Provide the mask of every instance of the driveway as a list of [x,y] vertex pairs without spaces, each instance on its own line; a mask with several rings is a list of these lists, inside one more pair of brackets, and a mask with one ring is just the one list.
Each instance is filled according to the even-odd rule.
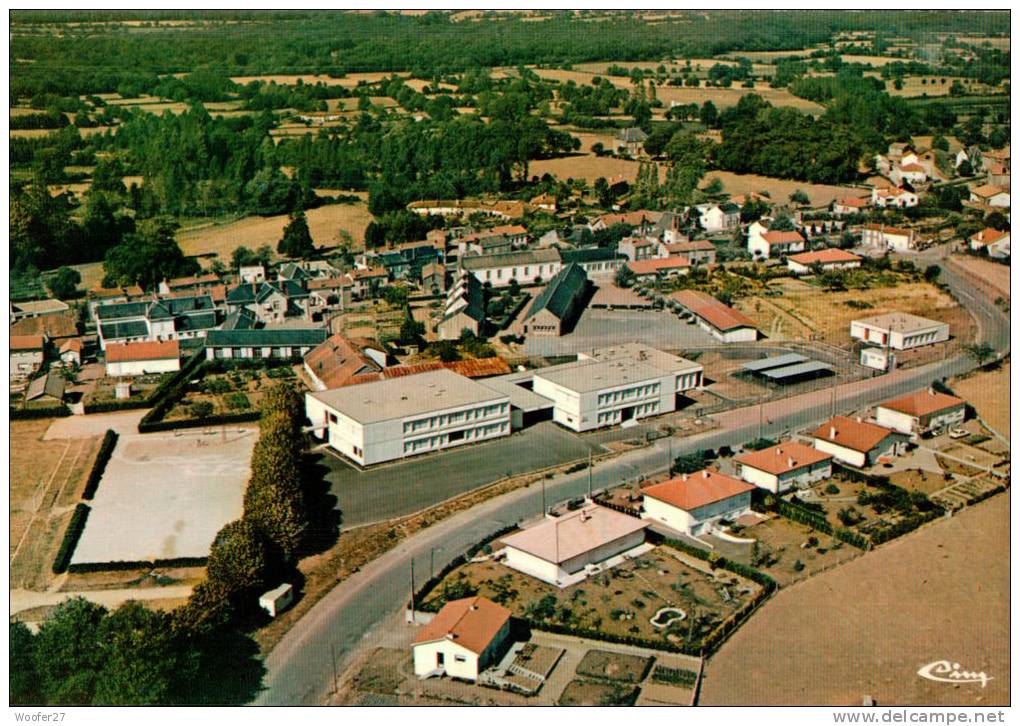
[[548,422],[543,422],[503,439],[437,453],[361,471],[327,449],[322,449],[317,463],[329,469],[325,477],[341,511],[343,527],[348,528],[412,513],[507,476],[541,469],[585,458],[590,450],[597,453],[602,448]]
[[670,312],[658,311],[613,311],[589,309],[585,311],[572,332],[567,335],[556,338],[529,337],[525,342],[524,351],[527,355],[548,356],[566,355],[627,342],[637,342],[667,350],[672,350],[717,345],[717,341],[695,325],[686,323]]
[[71,416],[54,419],[44,436],[43,440],[88,438],[94,436],[102,436],[107,429],[111,429],[122,435],[138,433],[137,426],[142,417],[147,413],[149,409],[136,409],[127,411],[109,413]]

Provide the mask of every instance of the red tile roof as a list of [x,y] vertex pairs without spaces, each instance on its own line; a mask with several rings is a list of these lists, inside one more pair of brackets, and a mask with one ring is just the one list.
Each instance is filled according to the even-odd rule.
[[1004,237],[1010,234],[1009,232],[997,230],[993,228],[986,228],[971,237],[970,240],[983,245],[991,244]]
[[512,616],[510,611],[486,598],[477,596],[447,602],[431,621],[419,631],[414,640],[415,644],[431,642],[448,639],[472,652],[480,655],[492,642],[499,632]]
[[882,224],[873,223],[865,225],[864,229],[872,231],[879,231],[886,235],[904,236],[908,237],[912,235],[912,230],[904,228],[900,228]]
[[966,403],[963,399],[950,395],[928,389],[924,389],[899,398],[881,403],[880,407],[902,413],[914,417],[922,417],[945,410],[965,405]]
[[79,333],[77,323],[77,313],[73,310],[66,310],[62,312],[23,318],[10,325],[10,335],[33,336],[43,335],[51,339],[57,339],[77,336]]
[[770,231],[763,234],[762,238],[771,245],[780,245],[801,243],[805,241],[801,234],[796,231]]
[[863,208],[869,206],[870,200],[866,198],[845,198],[837,200],[836,204],[842,206]]
[[915,163],[908,163],[900,166],[901,171],[916,172],[925,172],[925,168],[920,165]]
[[816,439],[824,440],[858,452],[865,453],[872,450],[888,436],[896,432],[892,430],[876,424],[859,421],[848,417],[837,416],[824,423],[815,430],[812,435]]
[[379,367],[375,362],[362,352],[361,348],[341,333],[336,333],[307,353],[304,358],[304,363],[317,379],[328,389],[336,388],[350,384],[357,375],[378,371]]
[[678,256],[663,258],[644,259],[626,263],[628,268],[637,275],[646,275],[665,271],[686,269],[691,266],[690,260],[683,256]]
[[43,335],[11,335],[9,339],[10,343],[10,350],[28,351],[41,350],[44,348],[45,340]]
[[694,290],[683,290],[672,293],[671,297],[695,315],[703,319],[717,329],[724,331],[742,327],[748,327],[755,328],[754,323],[740,312],[724,304],[705,292]]
[[821,250],[790,255],[787,259],[803,265],[822,264],[828,264],[856,262],[860,262],[862,258],[844,250],[836,248],[828,248]]
[[663,245],[671,253],[677,252],[698,251],[715,251],[715,246],[707,240],[697,240],[693,241],[683,242]]
[[653,485],[643,490],[643,495],[689,512],[695,509],[755,490],[753,485],[711,469],[705,469],[698,472],[673,478],[659,484]]
[[76,352],[80,354],[83,349],[83,343],[81,338],[72,338],[63,342],[58,351],[62,354],[66,352]]
[[971,189],[971,193],[983,198],[989,198],[1001,193],[1008,193],[1008,191],[998,186],[992,185],[982,185]]
[[148,360],[160,360],[180,357],[180,348],[177,340],[169,341],[154,341],[119,343],[108,343],[105,350],[107,363],[118,362],[126,362]]
[[469,378],[480,378],[507,374],[511,372],[509,365],[503,360],[497,357],[462,360],[447,362],[435,361],[397,366],[387,368],[380,372],[359,374],[352,377],[345,383],[340,385],[351,385],[407,376],[442,369],[447,369]]
[[788,442],[736,457],[735,461],[749,467],[775,475],[779,475],[828,460],[832,460],[832,456],[807,445],[796,442]]

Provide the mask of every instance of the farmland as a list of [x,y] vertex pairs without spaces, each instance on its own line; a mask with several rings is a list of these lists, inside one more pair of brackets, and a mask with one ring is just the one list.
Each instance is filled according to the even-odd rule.
[[[994,705],[1008,703],[1010,690],[1008,542],[1010,495],[995,498],[882,547],[868,555],[782,591],[772,599],[707,663],[701,705],[858,705],[865,693],[885,705]],[[971,683],[954,687],[920,678],[916,671],[924,665],[948,657],[993,677],[986,688]],[[967,582],[967,591],[980,596],[960,597],[960,584]]]
[[994,371],[980,371],[953,382],[952,387],[955,392],[974,406],[980,416],[986,420],[990,426],[1006,437],[1010,436],[1010,379],[1011,366],[1008,360]]

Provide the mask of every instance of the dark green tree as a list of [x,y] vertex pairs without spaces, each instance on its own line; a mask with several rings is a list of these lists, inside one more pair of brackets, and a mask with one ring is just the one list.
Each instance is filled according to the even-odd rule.
[[277,246],[277,251],[287,256],[297,258],[306,258],[315,252],[315,246],[310,233],[304,211],[299,210],[291,215],[290,220],[284,229],[283,236]]
[[77,286],[81,281],[81,274],[76,270],[66,266],[60,268],[56,273],[47,280],[47,286],[52,296],[58,299],[69,299],[75,296],[77,290]]

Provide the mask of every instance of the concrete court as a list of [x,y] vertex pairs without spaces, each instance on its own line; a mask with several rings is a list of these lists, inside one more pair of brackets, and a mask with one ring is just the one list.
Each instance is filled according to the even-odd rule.
[[223,525],[241,516],[244,490],[249,476],[251,452],[257,437],[257,429],[235,428],[208,434],[200,431],[159,434],[121,436],[101,480],[83,533],[71,560],[71,564],[205,557],[216,534]]
[[586,309],[572,331],[563,337],[530,337],[525,341],[524,352],[528,355],[551,356],[567,355],[628,342],[637,342],[666,350],[673,350],[714,345],[719,342],[696,325],[685,322],[673,313],[665,311],[614,311]]

